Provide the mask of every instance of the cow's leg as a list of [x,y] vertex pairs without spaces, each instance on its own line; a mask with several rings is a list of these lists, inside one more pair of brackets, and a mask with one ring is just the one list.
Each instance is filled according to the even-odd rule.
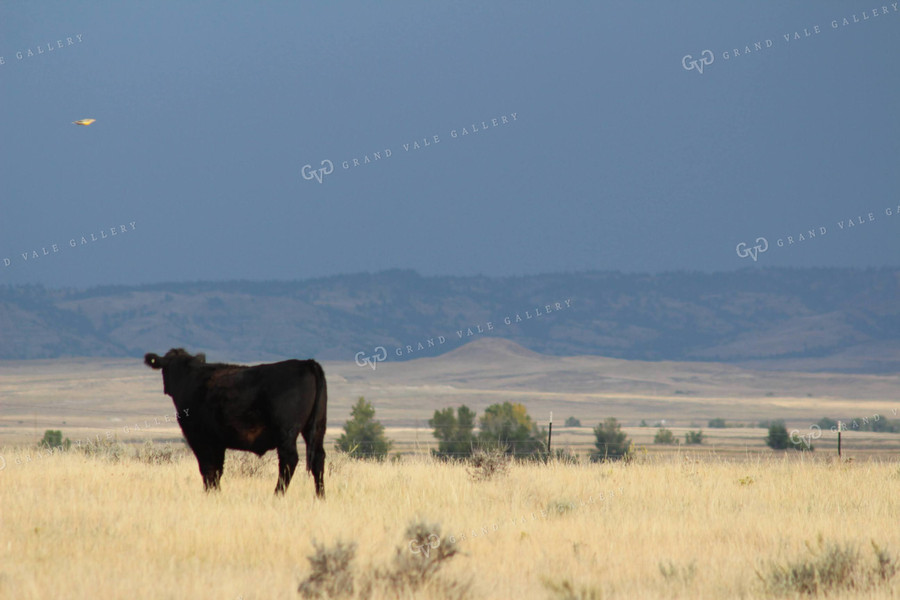
[[[312,473],[315,483],[316,495],[320,497],[324,497],[324,475],[325,455],[323,439],[311,439],[311,433],[303,430],[302,434],[305,442],[307,452],[307,470]],[[324,438],[324,435],[318,437]]]
[[224,466],[225,448],[214,448],[212,449],[207,449],[201,454],[197,454],[200,472],[203,478],[204,488],[207,492],[218,489]]
[[299,459],[296,447],[296,437],[283,443],[278,447],[277,451],[279,459],[279,477],[275,492],[277,494],[283,494],[287,489],[292,477]]
[[315,482],[316,493],[318,497],[324,498],[324,481],[325,459],[325,452],[322,440],[313,440],[316,447],[314,454],[314,458],[312,462],[312,470]]

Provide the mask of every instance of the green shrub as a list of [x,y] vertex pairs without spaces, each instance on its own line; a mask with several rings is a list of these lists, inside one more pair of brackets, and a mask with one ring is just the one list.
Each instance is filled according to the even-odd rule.
[[596,451],[591,453],[591,460],[595,462],[598,461],[626,459],[633,453],[633,446],[625,433],[621,431],[621,426],[615,418],[607,418],[602,424],[598,424],[594,429]]
[[822,430],[831,430],[832,427],[837,428],[838,423],[836,420],[824,417],[817,422],[818,427]]
[[699,445],[703,443],[704,435],[701,429],[697,431],[690,431],[685,434],[685,444],[690,445]]
[[351,419],[344,424],[344,432],[335,443],[337,448],[355,458],[373,458],[379,460],[384,460],[394,443],[385,437],[383,425],[374,419],[375,410],[370,403],[360,396],[357,403],[351,410]]
[[720,418],[715,418],[708,421],[708,428],[726,428],[727,425],[724,419]]
[[540,428],[528,414],[523,404],[506,402],[502,404],[495,404],[488,407],[480,420],[480,430],[478,438],[482,447],[489,448],[504,448],[507,453],[515,457],[526,457],[546,453],[546,431]]
[[654,444],[672,445],[677,443],[676,439],[672,431],[668,429],[664,428],[660,428],[657,432],[654,438]]
[[581,423],[579,419],[578,419],[573,416],[571,416],[566,419],[565,424],[564,422],[565,427],[581,427]]
[[62,432],[59,430],[45,430],[43,438],[38,442],[39,447],[55,450],[69,450],[71,443],[68,438],[63,439]]
[[814,446],[810,444],[808,439],[800,439],[795,443],[790,436],[783,421],[773,421],[769,427],[767,436],[765,439],[767,445],[774,450],[792,449],[802,451],[810,451],[814,450]]
[[[900,420],[892,420],[884,418],[879,415],[874,415],[871,417],[864,417],[851,419],[848,421],[840,421],[840,427],[841,431],[864,431],[893,433],[900,432]],[[831,423],[829,429],[833,427],[837,428],[838,422],[824,417],[819,423],[826,421]]]
[[788,449],[792,444],[787,429],[782,421],[777,421],[768,426],[768,434],[765,440],[767,445],[771,448],[777,450]]
[[444,459],[457,458],[464,458],[471,455],[476,445],[476,440],[473,432],[475,421],[476,413],[464,405],[457,409],[455,416],[452,406],[441,411],[436,410],[432,419],[428,421],[429,426],[433,428],[433,436],[439,440],[439,450],[432,450],[432,454],[436,457]]

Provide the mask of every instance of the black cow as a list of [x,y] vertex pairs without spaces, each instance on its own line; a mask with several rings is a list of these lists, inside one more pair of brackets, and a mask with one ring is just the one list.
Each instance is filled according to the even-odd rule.
[[172,398],[179,413],[188,412],[179,422],[184,435],[198,461],[206,490],[217,489],[223,470],[226,448],[250,451],[260,456],[272,449],[277,449],[279,460],[279,477],[275,493],[285,493],[298,462],[297,437],[301,433],[306,443],[307,470],[313,474],[317,496],[324,496],[324,471],[325,453],[323,443],[326,426],[327,387],[323,368],[314,360],[292,360],[254,366],[206,363],[204,353],[193,356],[183,349],[170,349],[163,358],[148,352],[143,362],[154,369],[162,369],[164,392]]

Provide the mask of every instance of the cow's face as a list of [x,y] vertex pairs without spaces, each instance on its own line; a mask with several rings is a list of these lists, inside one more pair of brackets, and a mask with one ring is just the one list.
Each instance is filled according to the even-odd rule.
[[181,348],[169,350],[163,358],[151,352],[145,355],[145,364],[154,369],[163,371],[164,392],[174,398],[174,395],[185,381],[194,367],[206,364],[205,354],[201,353],[193,356]]

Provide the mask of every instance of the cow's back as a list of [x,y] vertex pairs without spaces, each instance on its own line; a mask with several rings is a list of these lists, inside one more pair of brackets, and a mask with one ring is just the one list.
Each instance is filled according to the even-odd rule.
[[212,429],[226,447],[252,451],[260,454],[277,447],[282,440],[296,437],[312,416],[317,390],[316,372],[309,363],[314,361],[289,360],[280,362],[249,367],[223,366],[210,375],[206,383],[205,402],[213,420]]

